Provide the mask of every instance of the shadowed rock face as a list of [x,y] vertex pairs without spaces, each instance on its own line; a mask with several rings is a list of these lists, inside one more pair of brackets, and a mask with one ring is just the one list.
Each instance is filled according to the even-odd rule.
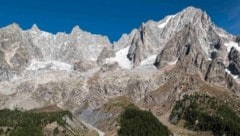
[[231,72],[231,73],[235,75],[239,75],[240,73],[240,54],[238,50],[237,50],[233,47],[232,47],[230,52],[228,56],[229,60],[230,60],[230,64],[229,64],[228,68]]
[[240,46],[240,36],[237,36],[235,40]]
[[119,41],[111,44],[106,37],[95,35],[82,31],[79,27],[75,27],[70,34],[58,33],[55,35],[45,32],[34,26],[29,30],[24,31],[15,24],[0,29],[0,108],[6,108],[21,107],[29,109],[46,106],[50,104],[56,104],[60,107],[70,110],[84,120],[95,125],[106,121],[114,115],[97,110],[110,100],[120,96],[128,97],[134,103],[147,109],[151,109],[157,116],[167,112],[175,101],[181,98],[183,94],[201,91],[224,92],[235,96],[240,94],[240,88],[238,78],[240,71],[240,56],[239,49],[237,45],[237,38],[217,27],[211,22],[210,17],[199,9],[189,7],[180,12],[175,15],[169,16],[158,22],[150,21],[142,24],[139,29],[135,29],[128,35],[124,34]]
[[228,68],[231,72],[233,75],[239,75],[240,74],[240,70],[239,66],[235,63],[230,63],[232,64],[229,64]]

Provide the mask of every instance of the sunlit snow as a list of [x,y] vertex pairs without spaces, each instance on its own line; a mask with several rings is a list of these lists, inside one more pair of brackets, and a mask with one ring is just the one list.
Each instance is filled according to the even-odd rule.
[[226,72],[230,75],[235,79],[238,79],[238,75],[234,75],[228,70],[230,69],[225,69],[225,73]]
[[127,47],[122,49],[117,52],[116,51],[116,56],[114,57],[108,58],[106,59],[106,63],[110,64],[108,63],[118,62],[119,66],[124,69],[131,69],[131,62],[127,57],[128,51],[130,47],[130,46]]
[[45,69],[60,70],[64,70],[69,71],[73,69],[73,66],[69,64],[63,62],[55,61],[46,61],[42,62],[38,61],[32,61],[30,65],[25,69],[29,70],[33,70],[31,71]]
[[177,63],[178,59],[175,59],[177,60],[167,63],[170,65],[175,65]]
[[161,24],[160,23],[158,27],[160,28],[164,28],[166,26],[170,19],[174,17],[174,15],[167,16],[167,19],[163,22]]
[[238,43],[231,41],[228,42],[223,44],[227,47],[227,51],[230,52],[231,48],[233,47],[239,51],[240,51],[240,46],[239,48]]

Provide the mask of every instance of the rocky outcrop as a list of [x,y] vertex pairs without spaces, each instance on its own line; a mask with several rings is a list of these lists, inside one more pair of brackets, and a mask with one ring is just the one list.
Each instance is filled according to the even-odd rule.
[[109,64],[105,64],[101,67],[100,71],[102,72],[106,72],[118,70],[120,69],[119,65],[116,61],[115,63]]
[[235,40],[238,44],[239,46],[240,44],[240,36],[237,36]]
[[231,72],[233,75],[240,75],[240,54],[238,50],[237,50],[233,47],[232,47],[230,52],[228,56],[229,60],[230,60],[230,64],[229,64],[228,68]]
[[160,33],[159,29],[157,29],[157,23],[152,21],[150,21],[145,24],[142,24],[139,30],[135,33],[133,38],[132,39],[130,47],[127,55],[128,59],[133,61],[133,65],[135,66],[139,66],[142,60],[148,57],[148,56],[152,54],[156,54],[158,52],[161,45],[159,45],[158,38],[159,33]]
[[97,61],[98,65],[100,65],[101,67],[101,65],[105,64],[106,57],[107,58],[114,57],[114,53],[111,47],[104,47],[102,51],[98,57]]
[[231,72],[233,75],[239,75],[240,74],[240,70],[239,65],[238,65],[235,63],[230,63],[228,67],[228,68]]
[[95,61],[82,59],[78,61],[79,62],[74,63],[74,70],[76,70],[80,72],[85,72],[89,71],[89,70],[97,67],[97,65]]
[[225,66],[221,61],[217,60],[214,60],[209,64],[207,72],[205,75],[205,80],[213,84],[217,84],[227,87],[227,84],[228,80],[227,82],[226,77],[227,73],[225,71]]

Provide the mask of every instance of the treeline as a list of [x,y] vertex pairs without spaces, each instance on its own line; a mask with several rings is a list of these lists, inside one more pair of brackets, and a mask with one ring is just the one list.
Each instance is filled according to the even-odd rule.
[[127,107],[125,111],[122,113],[120,121],[120,129],[118,132],[119,136],[167,136],[171,134],[167,127],[162,124],[151,112],[140,110],[134,107]]
[[240,118],[238,114],[232,109],[230,105],[226,102],[221,101],[213,97],[211,97],[205,94],[196,94],[192,95],[185,95],[183,99],[179,101],[177,101],[175,106],[172,111],[172,113],[170,117],[170,121],[174,124],[176,124],[182,119],[186,121],[185,126],[186,127],[193,130],[198,131],[212,131],[214,135],[240,136]]
[[64,111],[45,113],[25,112],[24,112],[17,110],[13,110],[3,109],[5,110],[0,110],[0,126],[8,127],[8,130],[5,132],[2,131],[4,130],[0,130],[2,134],[4,133],[11,136],[28,136],[26,135],[33,136],[41,136],[43,135],[42,128],[47,124],[56,121],[59,125],[64,126],[66,122],[65,121],[63,117],[66,116],[72,118],[72,114],[68,111]]

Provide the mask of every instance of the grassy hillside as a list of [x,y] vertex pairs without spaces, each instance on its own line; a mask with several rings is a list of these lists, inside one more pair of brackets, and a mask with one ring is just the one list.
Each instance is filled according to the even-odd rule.
[[184,126],[192,130],[199,131],[212,131],[214,135],[224,135],[235,136],[240,135],[240,118],[237,112],[235,112],[232,106],[232,104],[227,101],[223,101],[205,94],[194,94],[192,95],[185,95],[182,100],[176,102],[176,104],[172,111],[170,118],[171,123],[176,124],[177,124],[182,120],[184,123],[185,121]]

